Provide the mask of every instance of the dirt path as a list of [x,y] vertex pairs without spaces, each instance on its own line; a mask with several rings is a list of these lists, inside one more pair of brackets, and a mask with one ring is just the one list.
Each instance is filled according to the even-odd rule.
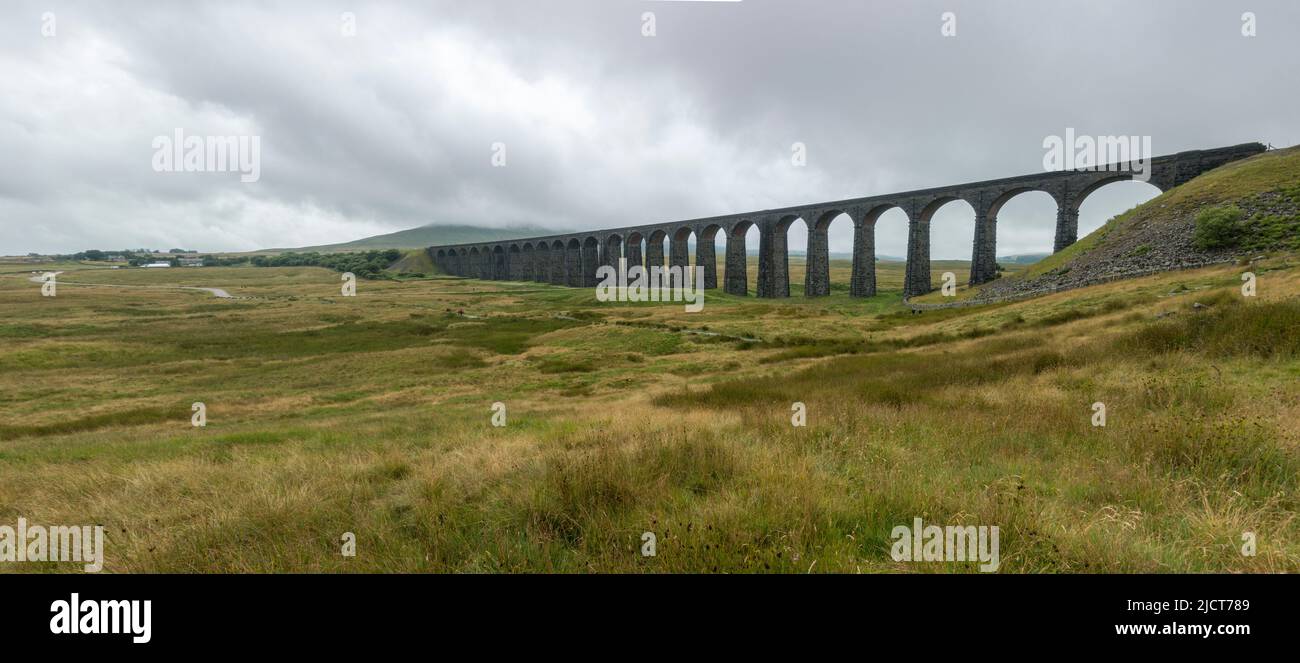
[[[103,287],[130,288],[140,289],[193,290],[207,292],[218,298],[237,299],[221,288],[187,286],[170,286],[162,285],[158,286],[148,285],[114,284],[90,283],[74,281],[57,280],[57,275],[65,273],[61,271],[55,271],[56,285],[79,285]],[[36,283],[43,283],[45,279],[44,274],[29,277],[29,281]]]

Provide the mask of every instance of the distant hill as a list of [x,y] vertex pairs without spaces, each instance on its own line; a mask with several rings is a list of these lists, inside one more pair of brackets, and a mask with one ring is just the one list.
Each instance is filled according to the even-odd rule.
[[395,248],[400,249],[424,248],[428,246],[493,241],[564,233],[571,231],[542,228],[528,225],[498,228],[487,228],[475,226],[430,224],[425,226],[360,239],[343,243],[293,248],[268,249],[267,251],[330,252]]
[[1007,264],[1031,264],[1036,263],[1050,255],[1050,253],[1028,253],[1026,254],[1017,254],[1005,256],[1000,256],[996,258],[998,263]]

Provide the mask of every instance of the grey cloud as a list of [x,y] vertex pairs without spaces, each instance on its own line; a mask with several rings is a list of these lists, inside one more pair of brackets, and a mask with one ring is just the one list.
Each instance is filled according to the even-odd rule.
[[[884,2],[746,0],[740,3],[475,1],[422,3],[84,2],[9,3],[0,32],[0,253],[143,245],[227,250],[325,243],[432,222],[577,228],[694,217],[1028,173],[1041,169],[1042,139],[1071,127],[1088,134],[1149,134],[1158,153],[1260,140],[1283,146],[1300,142],[1293,116],[1300,94],[1292,80],[1300,62],[1300,7],[1286,0],[1153,2]],[[253,133],[262,136],[262,180],[246,186],[231,174],[157,173],[150,168],[150,140],[177,127],[196,134]],[[1027,195],[1010,203],[1000,216],[999,253],[1051,250],[1053,206]],[[937,258],[970,256],[970,211],[954,203],[936,215],[932,254]],[[1113,184],[1084,205],[1083,232],[1154,193],[1140,184]],[[903,223],[885,218],[877,240],[882,253],[902,254]],[[832,226],[832,250],[848,250],[849,228],[842,221]],[[39,16],[48,10],[58,17],[57,37],[41,37]],[[1257,13],[1258,37],[1240,36],[1241,12]],[[339,11],[357,15],[357,36],[339,35]],[[790,144],[808,145],[808,167],[790,167]],[[957,37],[940,36],[940,13],[957,13]],[[491,144],[507,144],[508,167],[491,167]],[[657,36],[641,37],[641,14],[655,12]]]

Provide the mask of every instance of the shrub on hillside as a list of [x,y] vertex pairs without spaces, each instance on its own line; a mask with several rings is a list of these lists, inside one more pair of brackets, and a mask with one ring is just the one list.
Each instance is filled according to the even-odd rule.
[[1241,237],[1241,230],[1240,222],[1243,215],[1241,210],[1235,206],[1207,208],[1196,215],[1193,241],[1194,245],[1199,249],[1206,250],[1235,247]]

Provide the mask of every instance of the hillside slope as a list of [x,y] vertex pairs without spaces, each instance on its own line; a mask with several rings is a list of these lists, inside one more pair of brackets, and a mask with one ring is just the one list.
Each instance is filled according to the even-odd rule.
[[389,248],[404,249],[423,248],[436,245],[494,241],[567,232],[563,230],[544,229],[539,227],[525,225],[500,228],[488,228],[465,225],[446,225],[432,224],[396,232],[368,237],[344,243],[296,248],[272,249],[270,251],[333,252]]
[[434,264],[427,252],[423,250],[406,250],[401,257],[387,268],[389,272],[400,274],[420,274],[424,275],[441,273]]
[[[1300,146],[1265,153],[1226,165],[1202,175],[1116,217],[1091,234],[1018,275],[1001,279],[979,287],[974,299],[981,300],[1082,286],[1126,274],[1187,268],[1270,251],[1300,249]],[[1211,248],[1196,245],[1197,215],[1215,208],[1226,210],[1240,209],[1239,219],[1231,225],[1234,241]]]

